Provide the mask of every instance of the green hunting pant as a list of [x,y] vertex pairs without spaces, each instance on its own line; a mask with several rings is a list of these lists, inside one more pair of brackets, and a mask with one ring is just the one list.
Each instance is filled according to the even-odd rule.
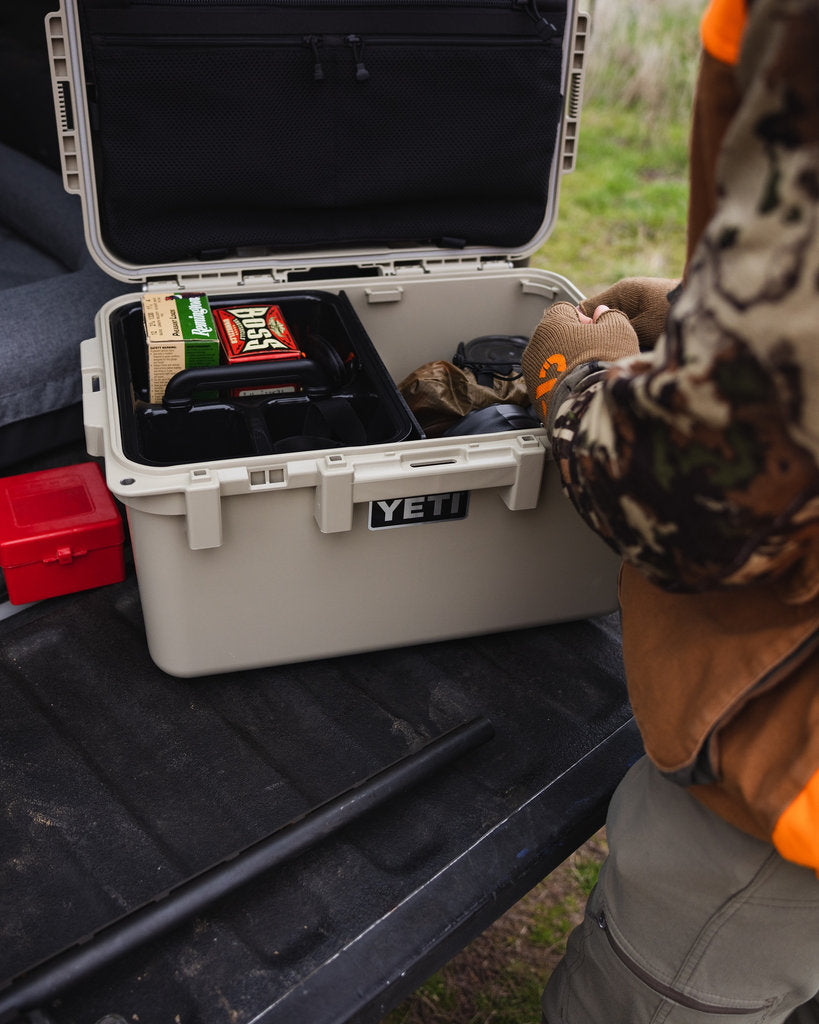
[[632,768],[618,788],[609,809],[607,832],[610,853],[588,902],[584,922],[571,934],[566,955],[547,984],[542,1003],[547,1024],[718,1024],[819,1024],[819,880],[814,872],[784,860],[771,846],[734,828],[700,804],[683,789],[665,780],[645,757]]

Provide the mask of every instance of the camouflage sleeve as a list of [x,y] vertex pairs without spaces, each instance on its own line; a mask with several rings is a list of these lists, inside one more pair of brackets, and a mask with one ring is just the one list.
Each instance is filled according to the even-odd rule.
[[619,361],[601,375],[599,366],[588,365],[561,382],[552,442],[566,489],[582,515],[618,552],[668,589],[695,590],[787,576],[794,600],[819,592],[819,185],[819,9],[813,0],[758,0],[746,35],[743,101],[725,142],[718,171],[722,198],[690,265],[685,287],[670,312],[665,334],[653,353]]

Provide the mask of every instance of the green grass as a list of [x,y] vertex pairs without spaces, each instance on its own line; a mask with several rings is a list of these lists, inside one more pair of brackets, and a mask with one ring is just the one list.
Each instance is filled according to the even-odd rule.
[[566,891],[561,900],[555,903],[536,903],[532,911],[531,924],[528,937],[531,943],[562,955],[568,936],[582,913],[587,899],[595,885],[600,871],[601,862],[598,856],[576,856],[569,864]]
[[666,120],[683,121],[688,118],[699,50],[698,22],[706,0],[597,0],[590,5],[592,30],[586,63],[586,100],[593,102],[602,102],[613,108],[639,111],[644,120],[655,123]]
[[688,121],[667,121],[652,127],[633,110],[614,110],[598,101],[584,108],[580,131],[577,170],[563,177],[557,221],[549,238],[532,259],[532,265],[554,270],[568,277],[588,295],[624,277],[636,275],[671,277],[681,274],[685,251],[685,223],[688,191],[687,172]]
[[532,943],[552,950],[559,948],[561,952],[565,947],[565,943],[573,926],[572,916],[578,911],[578,902],[574,894],[569,894],[560,904],[539,907],[533,912],[530,939]]
[[557,219],[550,237],[532,259],[533,265],[563,273],[588,295],[628,275],[674,277],[681,273],[685,252],[685,222],[688,192],[687,157],[690,112],[699,48],[697,24],[703,5],[702,0],[598,0],[592,6],[592,29],[586,62],[585,96],[581,116],[576,170],[562,178]]
[[572,865],[571,872],[580,893],[587,899],[597,882],[601,866],[600,857],[577,857]]

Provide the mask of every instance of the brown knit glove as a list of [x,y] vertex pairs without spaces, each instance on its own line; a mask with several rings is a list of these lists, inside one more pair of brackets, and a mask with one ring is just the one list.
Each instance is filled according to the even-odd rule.
[[603,311],[593,323],[581,323],[576,307],[567,302],[558,302],[549,307],[535,330],[522,358],[522,367],[530,399],[539,418],[545,422],[548,415],[548,404],[556,385],[564,375],[582,363],[594,361],[610,362],[639,352],[637,336],[624,313],[614,310]]
[[625,313],[637,335],[641,351],[651,349],[664,329],[669,307],[668,294],[679,284],[679,280],[642,277],[634,277],[624,279],[597,295],[582,302],[579,307],[589,317],[598,306],[603,305]]

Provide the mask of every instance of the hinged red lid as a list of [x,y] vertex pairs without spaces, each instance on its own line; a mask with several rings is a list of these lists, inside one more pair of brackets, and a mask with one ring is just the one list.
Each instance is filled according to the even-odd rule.
[[0,480],[0,568],[9,569],[38,562],[57,561],[63,563],[88,552],[122,543],[124,534],[121,517],[98,466],[91,462],[8,477]]

